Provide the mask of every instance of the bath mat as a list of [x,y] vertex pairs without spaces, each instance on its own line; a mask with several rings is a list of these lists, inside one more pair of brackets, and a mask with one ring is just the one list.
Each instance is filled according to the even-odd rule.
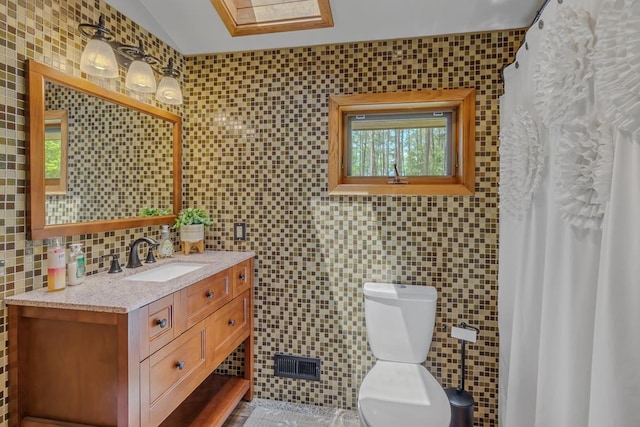
[[359,423],[357,417],[348,411],[336,410],[331,411],[321,410],[316,413],[307,411],[301,412],[296,412],[279,408],[268,408],[257,406],[251,413],[243,427],[269,427],[284,426],[307,427],[332,426],[337,427],[359,427]]

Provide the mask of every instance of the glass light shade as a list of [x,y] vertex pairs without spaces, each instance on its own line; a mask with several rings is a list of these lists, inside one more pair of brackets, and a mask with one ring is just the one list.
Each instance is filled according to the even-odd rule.
[[160,81],[156,95],[157,100],[164,103],[178,105],[183,103],[183,98],[180,86],[178,82],[174,77],[165,75]]
[[90,39],[87,44],[81,56],[80,67],[82,71],[90,75],[105,78],[115,78],[119,76],[118,65],[113,48],[106,42],[99,39]]
[[129,69],[126,76],[126,87],[131,90],[139,92],[148,93],[156,92],[156,80],[152,68],[145,62],[138,60],[134,60],[130,65]]

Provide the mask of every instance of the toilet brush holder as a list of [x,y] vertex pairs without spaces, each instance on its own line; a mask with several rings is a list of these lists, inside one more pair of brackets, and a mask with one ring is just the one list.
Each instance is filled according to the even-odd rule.
[[473,427],[474,398],[468,391],[464,390],[466,371],[466,341],[476,342],[475,341],[480,330],[463,322],[459,327],[452,327],[452,336],[461,340],[461,364],[460,383],[458,387],[449,387],[444,390],[449,400],[451,408],[451,420],[450,427]]
[[444,390],[450,402],[451,410],[451,420],[450,427],[473,427],[474,400],[472,395],[467,391],[454,387],[449,387]]

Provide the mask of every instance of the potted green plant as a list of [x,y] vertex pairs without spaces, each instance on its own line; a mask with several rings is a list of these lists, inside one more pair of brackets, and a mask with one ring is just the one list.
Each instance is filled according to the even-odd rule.
[[168,208],[145,207],[141,210],[139,215],[143,217],[154,216],[160,216],[169,215],[171,214],[171,210],[172,209]]
[[204,241],[204,225],[208,226],[212,225],[212,221],[205,210],[197,208],[188,208],[180,211],[172,228],[180,230],[180,239],[183,244],[183,249],[186,254],[189,251],[191,246],[187,244],[185,250],[185,243],[196,243]]

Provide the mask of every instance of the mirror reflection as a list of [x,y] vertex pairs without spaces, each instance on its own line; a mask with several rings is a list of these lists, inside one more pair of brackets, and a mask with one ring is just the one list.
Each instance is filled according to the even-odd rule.
[[[168,208],[172,207],[172,124],[163,120],[46,80],[45,85],[45,137],[46,225],[105,220],[137,216],[144,206],[154,206]],[[65,120],[67,145],[63,143],[62,130]]]

